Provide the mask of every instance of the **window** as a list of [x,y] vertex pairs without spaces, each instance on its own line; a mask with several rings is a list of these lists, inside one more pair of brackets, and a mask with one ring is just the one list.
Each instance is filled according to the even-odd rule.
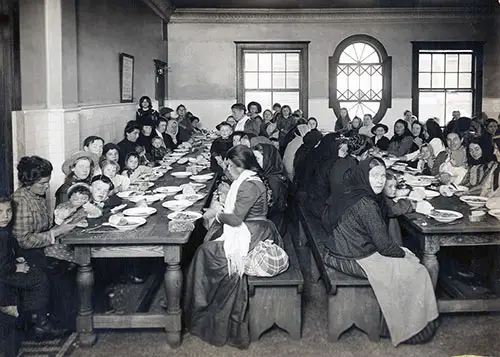
[[263,109],[272,109],[272,105],[277,102],[283,105],[287,104],[294,110],[301,108],[307,116],[308,102],[308,42],[290,43],[270,43],[236,42],[237,50],[237,101],[245,104],[255,100],[260,103]]
[[453,111],[458,110],[462,116],[472,117],[474,113],[481,113],[482,81],[482,43],[474,42],[459,42],[455,43],[437,42],[413,42],[413,83],[412,90],[413,106],[412,111],[423,121],[432,117],[437,117],[443,126],[447,124]]
[[364,35],[355,35],[344,40],[337,47],[333,56],[329,58],[330,70],[329,69],[330,81],[329,96],[330,106],[339,118],[341,108],[346,108],[351,119],[357,116],[362,118],[364,114],[371,114],[375,122],[379,122],[384,116],[386,111],[391,105],[391,72],[392,62],[385,49],[379,41],[372,37]]

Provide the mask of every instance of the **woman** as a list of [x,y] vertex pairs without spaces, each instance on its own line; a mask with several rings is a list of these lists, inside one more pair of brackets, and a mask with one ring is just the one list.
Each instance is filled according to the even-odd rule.
[[292,112],[290,106],[284,105],[281,109],[280,114],[278,114],[276,120],[277,128],[279,132],[278,138],[280,142],[280,147],[284,147],[283,141],[285,137],[292,128],[296,125],[296,119],[292,116]]
[[46,196],[53,168],[49,161],[37,156],[22,157],[17,167],[20,187],[12,194],[16,209],[12,232],[20,247],[19,254],[24,257],[29,265],[45,271],[48,275],[51,286],[51,315],[67,328],[73,329],[76,320],[76,287],[71,265],[61,259],[55,254],[51,256],[46,256],[44,248],[54,245],[58,237],[70,232],[76,225],[63,223],[57,226],[53,225],[53,213],[48,210]]
[[159,117],[159,118],[156,125],[155,132],[156,135],[154,136],[157,136],[161,138],[165,141],[166,130],[168,121],[169,120],[164,117]]
[[463,144],[464,140],[461,133],[451,132],[446,135],[447,150],[443,151],[437,156],[431,172],[434,176],[439,175],[442,183],[447,184],[451,183],[458,185],[462,182],[467,172],[467,155],[466,150]]
[[143,146],[146,151],[147,155],[151,154],[152,146],[151,140],[157,134],[153,130],[155,125],[150,117],[143,117],[139,123],[141,131],[138,138],[136,142],[138,146]]
[[411,125],[411,134],[413,138],[413,143],[408,153],[400,158],[402,162],[403,161],[410,161],[409,166],[415,168],[417,167],[417,160],[420,154],[420,150],[423,145],[426,144],[425,132],[423,124],[415,120]]
[[312,130],[306,134],[303,139],[303,143],[296,152],[293,163],[294,171],[294,183],[296,188],[302,187],[303,181],[305,177],[307,164],[307,160],[309,152],[319,144],[322,138],[322,134],[317,130]]
[[388,128],[386,125],[378,123],[371,130],[371,131],[374,136],[370,139],[372,140],[372,144],[377,148],[382,151],[387,151],[390,142],[389,139],[384,135],[388,133]]
[[279,130],[277,126],[277,119],[275,115],[274,116],[272,112],[268,109],[263,112],[264,125],[266,133],[266,136],[271,139],[272,138],[279,139]]
[[349,114],[346,108],[341,108],[340,111],[340,116],[337,120],[335,124],[335,129],[334,127],[335,132],[344,132],[350,129],[350,125],[351,121]]
[[258,163],[262,168],[265,176],[269,183],[270,188],[272,192],[271,199],[272,204],[268,210],[267,218],[273,222],[282,236],[286,233],[286,224],[283,216],[287,206],[287,198],[289,186],[289,182],[285,174],[283,163],[278,151],[272,144],[257,144],[254,148],[254,150],[260,152],[262,159],[260,163],[259,158],[256,154]]
[[461,184],[469,188],[469,194],[474,195],[479,195],[485,197],[491,196],[492,192],[492,177],[498,164],[494,153],[493,146],[490,140],[483,136],[484,137],[472,139],[468,146],[467,156],[468,170]]
[[353,135],[358,135],[359,131],[363,124],[360,118],[356,116],[356,117],[353,118],[350,126],[351,128],[345,134],[345,136],[350,137],[355,136]]
[[312,117],[310,117],[307,122],[307,124],[312,132],[312,130],[318,130],[318,122],[316,118]]
[[136,119],[139,123],[144,117],[150,117],[155,123],[159,116],[159,115],[157,111],[153,109],[151,100],[148,96],[144,96],[140,98],[139,103],[139,108],[136,112]]
[[399,247],[389,235],[387,228],[387,211],[381,193],[383,191],[386,179],[386,171],[384,163],[380,159],[373,158],[361,162],[357,167],[349,171],[344,192],[339,196],[328,198],[336,203],[325,210],[322,219],[323,225],[333,238],[325,242],[324,259],[327,264],[347,274],[367,278],[374,291],[384,316],[393,345],[396,346],[401,343],[420,343],[430,341],[438,327],[437,319],[439,315],[433,286],[428,272],[415,255],[407,249]]
[[247,105],[248,115],[251,119],[259,118],[262,122],[262,118],[260,115],[261,111],[262,113],[262,108],[260,104],[258,102],[252,101]]
[[132,152],[136,152],[136,148],[139,146],[137,142],[141,129],[137,122],[133,121],[129,121],[126,125],[124,132],[124,139],[117,144],[119,148],[119,163],[121,168],[123,169],[125,165],[125,159],[128,154]]
[[117,145],[113,143],[108,143],[104,145],[103,150],[103,154],[101,158],[102,159],[106,159],[114,162],[119,163],[120,156],[119,151],[120,153],[120,147]]
[[169,119],[171,120],[168,120],[164,140],[167,149],[173,150],[177,148],[182,142],[181,138],[180,137],[180,133],[179,126],[177,120],[173,119]]
[[188,141],[193,133],[193,129],[191,121],[187,113],[186,107],[182,104],[181,104],[176,108],[176,112],[178,116],[177,120],[180,134],[180,138],[182,142]]
[[299,148],[303,143],[303,138],[310,130],[308,124],[299,124],[295,129],[293,133],[295,137],[291,141],[286,147],[283,156],[283,163],[288,177],[293,183],[294,173],[294,167],[293,165],[296,153]]
[[80,151],[73,154],[70,159],[67,159],[62,166],[62,170],[66,177],[63,184],[58,189],[55,194],[56,200],[56,206],[60,204],[68,201],[68,189],[76,183],[84,183],[89,184],[95,167],[98,167],[98,158],[92,153],[85,151]]
[[443,132],[436,119],[437,118],[431,118],[426,121],[424,135],[426,140],[432,148],[432,150],[435,156],[439,155],[445,148],[443,138]]
[[395,122],[394,127],[394,134],[389,143],[388,149],[387,150],[388,154],[393,155],[397,157],[401,157],[409,153],[412,147],[413,143],[413,137],[408,128],[408,123],[404,120],[400,119]]
[[184,306],[187,327],[189,332],[216,346],[227,344],[245,348],[249,345],[249,337],[247,312],[248,308],[248,290],[246,278],[243,274],[244,258],[259,242],[269,239],[280,242],[280,238],[273,224],[265,218],[268,212],[268,190],[265,183],[264,174],[251,150],[243,146],[235,146],[227,153],[227,174],[233,181],[225,202],[224,212],[219,205],[206,210],[205,219],[215,217],[216,221],[210,228],[203,244],[198,248],[187,272]]

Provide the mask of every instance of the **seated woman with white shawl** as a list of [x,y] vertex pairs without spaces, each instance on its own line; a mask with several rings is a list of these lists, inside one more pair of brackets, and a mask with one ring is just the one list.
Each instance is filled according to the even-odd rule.
[[223,207],[213,206],[206,211],[205,218],[215,217],[215,223],[209,228],[205,241],[197,250],[187,272],[184,308],[187,327],[190,333],[198,336],[209,343],[218,346],[227,344],[243,348],[248,347],[250,341],[249,336],[247,312],[248,302],[248,286],[244,272],[246,256],[261,242],[269,239],[282,246],[281,238],[274,225],[266,219],[268,208],[268,189],[267,181],[251,149],[241,144],[230,149],[227,154],[226,176],[233,180]]
[[384,163],[376,158],[360,161],[358,166],[349,170],[345,176],[345,189],[342,194],[330,197],[328,201],[337,203],[327,205],[322,218],[323,227],[331,234],[331,239],[325,243],[324,258],[326,264],[347,274],[367,278],[372,287],[386,322],[381,321],[382,337],[390,337],[394,346],[403,343],[421,343],[429,341],[434,335],[438,325],[438,309],[431,279],[425,267],[419,263],[419,259],[409,250],[398,246],[389,235],[387,225],[387,208],[381,194],[386,180],[386,169]]

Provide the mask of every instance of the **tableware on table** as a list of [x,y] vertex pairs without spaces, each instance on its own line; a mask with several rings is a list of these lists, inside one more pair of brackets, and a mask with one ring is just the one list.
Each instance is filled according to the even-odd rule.
[[183,171],[179,172],[172,172],[171,175],[177,178],[186,178],[192,175],[192,173],[187,171]]
[[477,210],[475,210],[470,212],[469,219],[472,222],[479,222],[483,220],[486,215],[485,211]]
[[196,163],[197,161],[197,159],[193,157],[189,157],[191,158],[188,158],[188,161],[191,163]]
[[125,191],[119,192],[118,191],[117,196],[124,199],[128,199],[130,197],[138,196],[142,196],[143,194],[143,193],[132,190],[129,190]]
[[488,211],[488,214],[498,219],[499,221],[500,219],[500,209],[492,209]]
[[480,196],[464,195],[459,198],[459,199],[467,204],[472,208],[479,208],[485,206],[485,205],[488,200],[488,198]]
[[114,215],[109,217],[109,221],[107,224],[103,224],[104,227],[104,225],[108,225],[117,229],[121,231],[126,231],[134,229],[146,223],[146,219],[142,217],[121,217]]
[[175,200],[175,199],[170,201],[166,201],[162,203],[162,206],[169,209],[173,211],[181,211],[193,205],[195,203],[194,202],[186,200]]
[[202,183],[191,182],[187,184],[191,186],[197,191],[201,189],[206,187],[206,184]]
[[417,178],[416,180],[406,181],[406,183],[412,187],[426,187],[431,185],[432,183],[431,181],[427,180],[422,180]]
[[154,183],[150,182],[134,182],[129,185],[129,188],[132,188],[136,190],[137,191],[145,191],[154,186]]
[[427,199],[431,199],[440,196],[440,193],[438,192],[437,191],[424,189],[425,197]]
[[391,166],[391,170],[395,170],[397,171],[404,172],[406,167],[406,166],[401,165],[400,163],[397,163]]
[[112,214],[116,214],[117,213],[126,207],[127,207],[127,204],[126,203],[115,207],[110,210]]
[[186,153],[178,152],[177,153],[175,152],[168,155],[172,158],[176,158],[178,159],[186,155]]
[[408,196],[408,199],[418,202],[423,201],[426,197],[425,190],[422,188],[418,187],[418,188],[413,189]]
[[180,153],[187,153],[189,150],[189,148],[177,148],[173,150],[175,151],[173,152]]
[[142,217],[147,217],[157,212],[157,209],[152,207],[133,207],[135,208],[131,208],[124,211],[123,214],[127,216]]
[[188,221],[193,222],[197,220],[198,219],[202,218],[202,214],[198,212],[190,211],[177,211],[179,212],[174,212],[167,215],[167,218],[171,220],[178,221]]
[[136,203],[142,200],[145,200],[147,204],[151,204],[160,200],[165,197],[158,194],[155,194],[153,195],[146,195],[130,197],[127,199],[130,201]]
[[184,195],[186,194],[181,194],[174,196],[174,199],[179,200],[187,200],[193,202],[195,202],[201,199],[206,196],[204,194],[194,193],[196,194],[192,194]]
[[212,179],[213,178],[213,174],[206,174],[204,175],[194,175],[190,176],[190,179],[194,180],[194,181],[202,183],[206,182]]
[[188,163],[186,162],[188,162],[188,158],[183,157],[181,158],[176,162],[181,165]]
[[459,212],[449,210],[435,209],[430,212],[429,216],[439,222],[445,223],[449,223],[461,218],[463,218],[463,214]]
[[165,186],[156,188],[154,191],[157,193],[169,195],[173,195],[183,190],[182,184],[181,186]]

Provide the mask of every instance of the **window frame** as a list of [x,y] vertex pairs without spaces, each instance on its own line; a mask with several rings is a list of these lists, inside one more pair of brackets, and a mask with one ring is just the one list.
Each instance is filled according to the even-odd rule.
[[[472,58],[473,62],[472,75],[472,115],[482,112],[483,86],[483,71],[484,41],[412,41],[412,113],[419,117],[419,96],[420,92],[419,87],[419,59],[420,51],[444,51],[457,51],[472,50]],[[448,122],[446,117],[442,119],[444,124]],[[440,93],[442,91],[435,91]]]
[[364,43],[374,48],[377,52],[381,60],[382,72],[382,98],[380,101],[380,106],[378,111],[373,117],[373,122],[376,123],[380,122],[384,117],[387,111],[387,109],[392,107],[392,57],[388,55],[387,51],[380,41],[373,37],[368,35],[358,34],[346,38],[337,45],[334,51],[333,56],[329,57],[329,107],[334,110],[335,117],[340,118],[340,102],[337,97],[337,68],[341,55],[347,47],[355,43]]
[[[309,83],[309,47],[310,41],[300,41],[288,42],[272,41],[264,42],[242,41],[235,41],[236,47],[236,96],[237,102],[246,104],[245,99],[244,72],[244,55],[245,51],[269,52],[284,51],[299,51],[299,57],[300,61],[299,68],[299,99],[300,109],[304,112],[304,117],[308,117]],[[272,89],[268,92],[277,91],[281,91]],[[280,90],[285,92],[288,90]],[[284,105],[288,103],[280,103]]]

